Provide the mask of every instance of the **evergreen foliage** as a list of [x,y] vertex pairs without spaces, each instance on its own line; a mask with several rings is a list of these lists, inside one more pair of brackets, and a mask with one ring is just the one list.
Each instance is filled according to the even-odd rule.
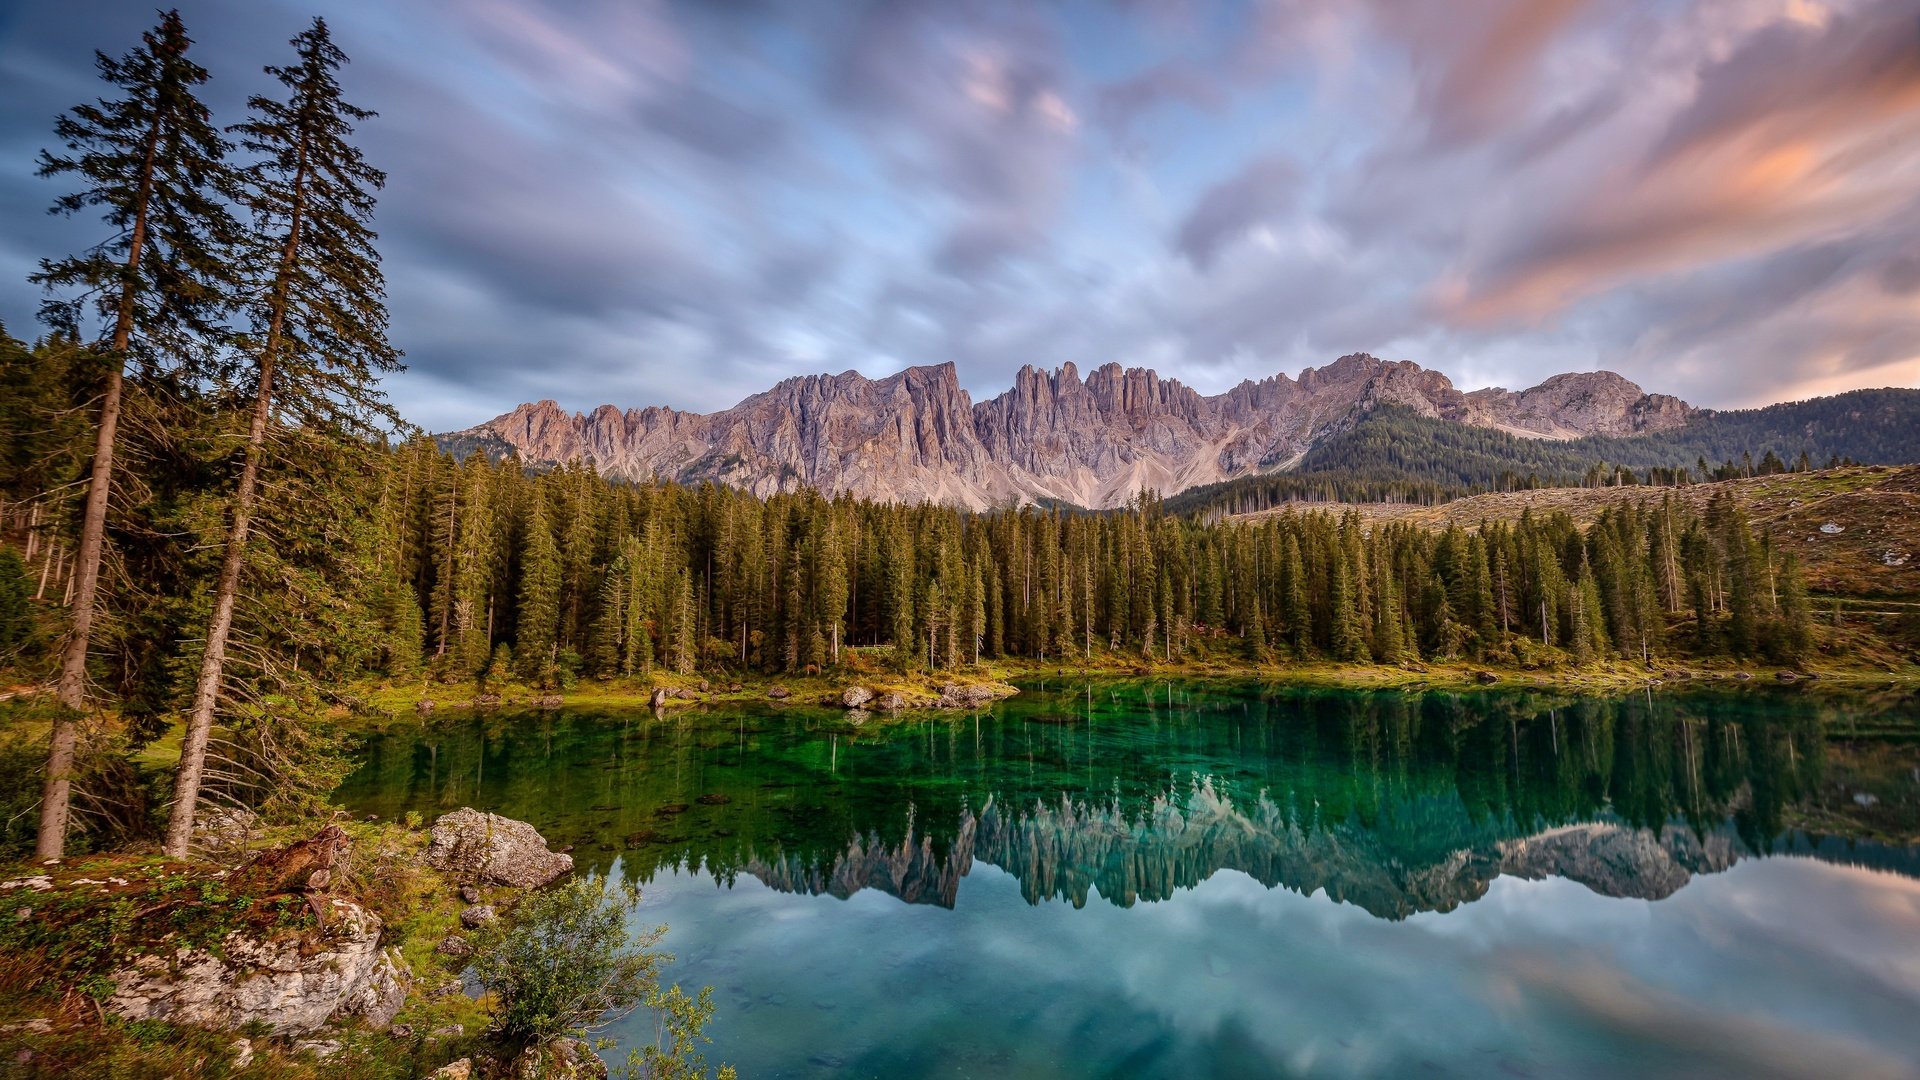
[[[1151,496],[1110,515],[1033,508],[977,514],[944,507],[882,504],[805,492],[761,498],[713,485],[607,483],[583,465],[537,473],[472,455],[459,465],[424,438],[397,448],[375,501],[394,508],[378,549],[418,553],[400,572],[428,625],[446,620],[447,577],[459,578],[473,610],[515,609],[513,624],[498,621],[468,650],[444,648],[430,664],[440,679],[472,678],[472,661],[508,644],[524,677],[553,686],[576,676],[628,676],[653,670],[800,672],[833,667],[849,648],[884,649],[898,669],[948,670],[1000,656],[1068,662],[1101,651],[1172,660],[1205,641],[1233,637],[1249,657],[1394,662],[1427,658],[1508,658],[1521,635],[1586,660],[1690,652],[1792,660],[1808,648],[1810,616],[1796,567],[1761,538],[1728,499],[1697,516],[1653,489],[1644,501],[1608,511],[1586,531],[1561,514],[1436,533],[1400,523],[1364,528],[1358,516],[1303,508],[1252,522],[1209,523],[1175,516]],[[480,574],[469,581],[456,554],[477,530],[515,537],[509,557],[479,561]],[[484,504],[448,512],[465,498]]]

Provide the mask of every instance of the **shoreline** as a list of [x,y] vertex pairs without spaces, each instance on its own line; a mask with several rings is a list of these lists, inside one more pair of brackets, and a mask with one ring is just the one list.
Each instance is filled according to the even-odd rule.
[[[424,682],[362,687],[349,691],[367,710],[392,719],[444,710],[574,708],[653,709],[656,691],[664,691],[663,711],[716,703],[798,706],[854,711],[841,697],[851,687],[867,688],[877,700],[891,691],[909,699],[898,708],[864,707],[874,713],[959,711],[1018,693],[1025,685],[1054,680],[1228,680],[1307,688],[1408,691],[1529,690],[1608,696],[1652,690],[1732,690],[1766,686],[1821,689],[1920,691],[1920,665],[1789,668],[1767,665],[1656,664],[1654,669],[1626,662],[1601,663],[1574,670],[1530,670],[1482,664],[1447,663],[1408,665],[1346,664],[1329,662],[1267,663],[1219,659],[1147,664],[1097,658],[1091,663],[994,662],[932,675],[857,670],[790,677],[748,673],[717,679],[676,675],[585,681],[565,690],[543,690],[514,684],[485,694],[477,684]],[[963,704],[936,705],[943,688],[974,689],[980,696]]]

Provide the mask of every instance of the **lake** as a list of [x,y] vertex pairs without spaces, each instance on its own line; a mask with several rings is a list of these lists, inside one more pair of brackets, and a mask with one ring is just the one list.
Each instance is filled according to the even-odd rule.
[[[1128,681],[1037,685],[983,713],[852,720],[837,710],[782,706],[697,708],[665,714],[564,711],[432,715],[374,736],[339,800],[384,817],[470,805],[532,822],[587,869],[640,883],[644,925],[669,924],[670,979],[716,989],[710,1060],[736,1063],[744,1077],[1755,1076],[1920,1076],[1920,806],[1920,704],[1911,698],[1772,689],[1596,698],[1528,692],[1421,693],[1311,690],[1238,683]],[[611,1034],[650,1039],[651,1024],[632,1017]]]

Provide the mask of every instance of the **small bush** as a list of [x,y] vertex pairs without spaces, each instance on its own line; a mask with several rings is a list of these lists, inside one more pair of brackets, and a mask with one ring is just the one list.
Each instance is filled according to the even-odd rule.
[[670,957],[652,950],[665,928],[630,933],[626,920],[639,901],[638,890],[603,879],[579,878],[527,897],[515,908],[512,919],[481,935],[470,971],[496,997],[496,1027],[505,1040],[520,1046],[540,1045],[565,1037],[583,1037],[631,1013],[659,989],[658,969]]

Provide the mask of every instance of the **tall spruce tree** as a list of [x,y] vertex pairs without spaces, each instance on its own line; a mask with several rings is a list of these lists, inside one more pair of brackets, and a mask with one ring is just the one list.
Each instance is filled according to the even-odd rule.
[[238,198],[253,218],[253,235],[237,251],[253,301],[247,307],[252,330],[241,339],[242,352],[252,364],[253,402],[239,476],[231,503],[222,559],[175,785],[165,850],[174,857],[186,856],[211,728],[220,699],[233,618],[269,447],[269,432],[278,417],[305,430],[354,440],[397,420],[376,386],[380,375],[399,367],[398,353],[387,340],[384,286],[370,221],[384,174],[366,163],[351,141],[356,123],[374,115],[343,100],[335,72],[347,61],[318,17],[292,40],[296,62],[264,69],[285,87],[286,100],[257,95],[249,100],[250,118],[231,129],[255,159],[245,171]]
[[220,197],[231,182],[225,159],[228,147],[195,93],[209,75],[186,55],[192,42],[177,11],[168,11],[135,49],[118,59],[96,52],[98,74],[119,96],[77,106],[56,122],[55,133],[71,155],[41,153],[41,177],[75,176],[84,186],[56,201],[52,212],[70,215],[98,207],[114,235],[78,256],[44,261],[32,280],[55,292],[77,291],[77,297],[49,300],[42,317],[70,340],[97,340],[82,329],[90,314],[99,320],[98,347],[107,360],[76,550],[68,632],[56,691],[63,712],[53,723],[36,854],[44,860],[64,855],[79,718],[89,703],[87,664],[94,623],[127,364],[143,372],[178,371],[184,386],[204,374],[229,298],[225,253],[237,230]]

